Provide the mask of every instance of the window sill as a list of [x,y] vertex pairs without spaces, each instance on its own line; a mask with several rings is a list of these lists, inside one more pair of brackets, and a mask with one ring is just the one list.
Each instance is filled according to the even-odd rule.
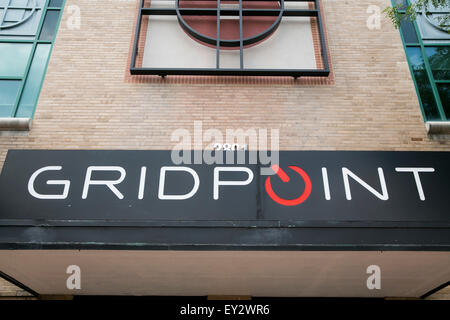
[[450,138],[450,121],[427,121],[425,123],[428,135],[429,135],[431,139],[440,140],[449,140]]
[[30,118],[1,118],[0,116],[0,131],[28,131],[31,129],[32,119]]

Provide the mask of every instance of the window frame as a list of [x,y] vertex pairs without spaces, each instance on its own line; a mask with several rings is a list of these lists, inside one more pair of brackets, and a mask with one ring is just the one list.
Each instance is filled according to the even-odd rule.
[[[142,21],[143,16],[158,15],[177,15],[177,9],[157,8],[145,7],[145,0],[140,0],[139,5],[130,66],[130,71],[131,75],[157,75],[163,77],[170,75],[215,75],[222,76],[226,75],[239,76],[291,76],[296,79],[301,76],[320,77],[329,77],[330,71],[328,56],[328,50],[324,31],[320,0],[278,0],[282,3],[285,1],[308,2],[314,3],[315,9],[283,9],[283,16],[313,17],[317,18],[317,27],[320,41],[321,57],[323,68],[311,69],[270,69],[252,68],[246,69],[243,65],[243,42],[242,29],[240,33],[240,68],[220,68],[219,62],[220,40],[217,40],[216,47],[216,68],[160,68],[136,67],[136,61],[140,36]],[[220,9],[220,0],[217,0],[217,15],[220,19],[220,11],[224,11],[227,9]],[[242,17],[242,0],[239,0],[239,16]],[[187,9],[195,13],[195,9]],[[220,23],[218,23],[218,31],[220,30]],[[242,18],[240,20],[242,27]]]
[[[407,20],[413,25],[418,41],[417,43],[406,42],[403,35],[401,27],[399,29],[402,42],[413,82],[415,87],[416,93],[421,109],[422,114],[424,121],[450,121],[450,115],[447,117],[445,113],[438,89],[437,88],[437,84],[450,84],[450,79],[442,80],[435,80],[426,51],[426,47],[448,47],[450,50],[450,42],[438,42],[434,43],[430,42],[424,43],[418,26],[416,21]],[[423,105],[421,96],[419,91],[419,87],[416,80],[410,59],[408,55],[407,48],[419,48],[423,60],[426,73],[429,81],[440,119],[427,119]],[[405,9],[400,9],[398,13],[405,14]],[[407,5],[411,4],[411,0],[404,0]],[[392,6],[396,5],[396,0],[391,0]]]
[[[33,110],[29,117],[29,118],[33,118],[42,88],[54,43],[61,20],[63,11],[65,6],[66,0],[62,0],[61,7],[50,6],[51,0],[45,0],[44,4],[40,10],[42,11],[39,23],[34,36],[24,36],[30,39],[20,39],[21,35],[14,35],[0,36],[0,43],[10,43],[14,44],[27,43],[31,44],[32,46],[26,65],[24,75],[14,77],[10,76],[0,75],[0,81],[5,80],[12,80],[21,81],[14,105],[8,118],[16,118],[19,107],[29,75],[34,57],[35,57],[36,50],[39,44],[45,44],[50,45],[49,53],[44,66],[37,94],[34,100],[34,105]],[[59,16],[56,23],[52,38],[48,40],[43,40],[39,39],[42,31],[46,16],[48,11],[59,11]]]

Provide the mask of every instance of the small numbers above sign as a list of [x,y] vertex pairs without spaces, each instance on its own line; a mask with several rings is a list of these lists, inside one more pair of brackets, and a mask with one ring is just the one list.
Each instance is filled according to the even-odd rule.
[[225,143],[226,144],[217,143],[215,145],[214,143],[213,149],[216,151],[237,151],[241,150],[246,151],[247,149],[247,145],[245,144],[236,144],[238,143],[233,144]]

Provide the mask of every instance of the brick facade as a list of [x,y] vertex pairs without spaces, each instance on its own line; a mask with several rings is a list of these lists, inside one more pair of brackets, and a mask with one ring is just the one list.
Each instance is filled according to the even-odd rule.
[[[287,78],[197,77],[170,76],[165,79],[155,78],[131,82],[126,80],[130,47],[135,24],[136,0],[67,0],[66,6],[35,115],[32,130],[24,135],[0,134],[0,168],[9,149],[171,149],[175,143],[169,140],[174,129],[183,128],[193,131],[194,120],[202,120],[204,129],[214,128],[224,131],[230,129],[272,128],[280,130],[280,148],[284,150],[450,150],[450,140],[430,138],[427,134],[399,34],[386,18],[382,18],[380,30],[370,30],[366,25],[369,5],[378,5],[382,9],[391,3],[387,0],[372,0],[350,1],[323,0],[323,9],[334,79],[333,84],[323,84],[321,79],[307,81]],[[67,7],[77,5],[81,10],[81,29],[71,29],[66,25],[70,15]]]
[[[331,85],[299,84],[290,79],[279,80],[230,77],[212,79],[187,77],[186,81],[175,81],[171,76],[163,80],[155,76],[151,82],[131,83],[125,81],[130,45],[132,38],[136,5],[136,1],[116,1],[114,7],[107,1],[68,0],[56,41],[36,112],[32,130],[25,136],[0,136],[0,164],[9,148],[96,149],[170,149],[174,145],[170,140],[171,132],[178,128],[192,129],[194,120],[202,120],[204,129],[213,128],[224,129],[280,128],[280,149],[330,150],[450,150],[450,141],[436,140],[427,136],[413,84],[411,80],[399,34],[386,19],[382,19],[381,30],[369,30],[366,26],[368,6],[375,4],[383,8],[388,5],[388,1],[361,1],[349,3],[324,0],[323,7],[335,84]],[[66,24],[70,16],[67,7],[77,5],[81,10],[81,28],[70,30]]]
[[9,297],[16,297],[27,298],[32,296],[32,295],[20,288],[12,284],[1,278],[0,279],[0,301],[2,298]]

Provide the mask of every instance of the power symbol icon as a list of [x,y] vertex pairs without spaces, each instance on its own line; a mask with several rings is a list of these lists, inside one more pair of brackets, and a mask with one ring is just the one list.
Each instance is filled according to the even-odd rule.
[[[300,175],[304,181],[305,185],[305,188],[303,192],[298,198],[292,199],[285,199],[278,196],[274,191],[271,184],[270,180],[271,176],[267,177],[265,183],[265,187],[266,191],[271,198],[271,199],[280,204],[286,206],[295,206],[300,204],[306,200],[310,196],[312,187],[310,178],[304,170],[296,166],[289,166],[290,170],[291,169]],[[274,171],[283,182],[289,182],[290,180],[289,176],[277,165],[272,165],[272,168]]]

